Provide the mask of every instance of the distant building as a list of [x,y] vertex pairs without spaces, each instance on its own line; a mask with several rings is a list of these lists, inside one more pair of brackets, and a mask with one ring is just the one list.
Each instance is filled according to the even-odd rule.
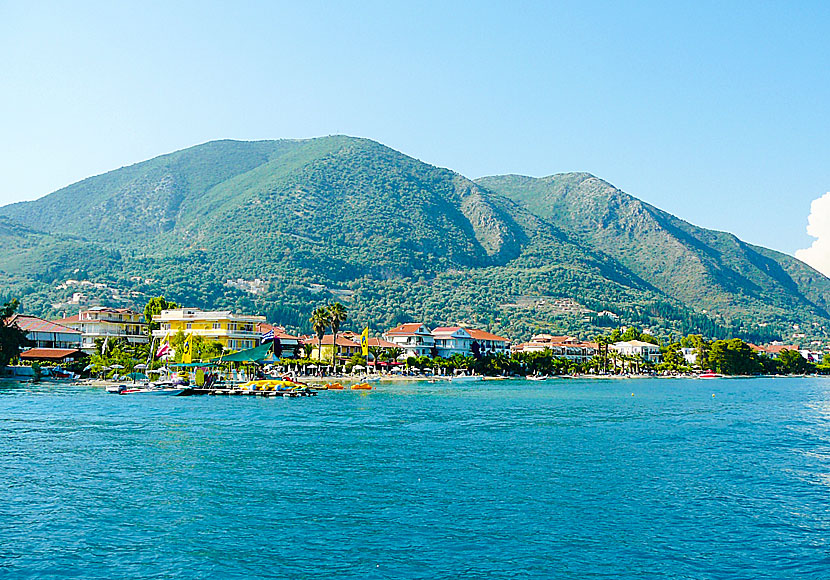
[[767,345],[757,345],[750,343],[748,344],[752,350],[759,354],[764,355],[772,359],[777,359],[783,350],[800,351],[800,349],[798,345],[789,344],[789,345],[778,342],[774,342]]
[[17,314],[7,321],[8,325],[16,326],[25,332],[27,338],[32,344],[30,349],[21,352],[20,357],[24,360],[36,360],[56,362],[65,362],[76,360],[85,355],[81,349],[82,335],[80,331],[36,317]]
[[431,331],[434,342],[436,355],[445,358],[449,358],[455,354],[466,356],[471,354],[473,339],[469,331],[458,326],[452,327],[437,327]]
[[635,356],[650,362],[659,362],[661,359],[660,349],[658,345],[637,340],[623,341],[609,345],[609,348],[623,355],[631,356]]
[[168,333],[171,337],[180,331],[186,335],[190,334],[203,337],[205,341],[221,343],[225,350],[239,351],[253,348],[259,345],[261,335],[257,328],[259,324],[266,322],[265,317],[254,315],[241,315],[235,314],[230,311],[203,311],[197,308],[179,308],[177,309],[163,310],[158,317],[154,317],[154,321],[160,323],[160,328],[153,331],[153,338],[163,339]]
[[414,356],[416,357],[425,356],[432,357],[435,344],[434,338],[430,330],[426,325],[419,323],[408,323],[399,325],[383,334],[383,338],[388,341],[395,344],[395,346],[404,350],[405,356]]
[[303,344],[301,337],[292,335],[286,332],[284,327],[268,324],[270,323],[261,322],[256,325],[256,329],[260,337],[260,342],[262,342],[262,337],[266,335],[270,332],[273,332],[275,338],[279,340],[280,345],[282,348],[282,353],[281,358],[298,358],[303,356],[302,348]]
[[[331,363],[334,346],[334,337],[331,333],[323,336],[322,340],[318,345],[318,340],[316,336],[303,337],[304,344],[311,344],[313,348],[310,358]],[[339,333],[337,339],[337,349],[336,358],[342,364],[354,355],[361,353],[361,347],[359,342],[351,339]]]
[[561,358],[577,362],[586,362],[592,359],[597,353],[599,347],[596,343],[580,341],[577,337],[562,335],[538,334],[533,336],[529,342],[514,345],[511,349],[514,353],[525,353],[550,351],[554,357]]
[[134,344],[143,344],[149,342],[146,324],[143,319],[143,315],[130,309],[121,308],[93,307],[86,310],[81,310],[78,315],[73,316],[55,321],[57,323],[81,332],[82,336],[82,349],[89,353],[95,352],[95,339],[120,338]]

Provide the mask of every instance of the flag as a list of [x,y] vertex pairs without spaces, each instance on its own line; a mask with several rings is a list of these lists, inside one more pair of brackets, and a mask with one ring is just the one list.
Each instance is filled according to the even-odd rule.
[[189,364],[192,362],[192,354],[193,338],[192,334],[186,336],[186,338],[183,344],[182,359],[182,363]]
[[167,355],[171,351],[171,347],[169,341],[169,333],[167,333],[164,339],[160,345],[155,355],[157,359]]
[[102,345],[101,351],[101,355],[102,357],[105,356],[107,344],[108,342],[108,336],[106,336],[104,341]]
[[273,341],[275,336],[273,328],[267,332],[262,334],[261,336],[260,343],[263,344],[270,341]]
[[369,329],[367,326],[363,331],[360,336],[360,341],[362,353],[364,357],[368,355],[368,337]]

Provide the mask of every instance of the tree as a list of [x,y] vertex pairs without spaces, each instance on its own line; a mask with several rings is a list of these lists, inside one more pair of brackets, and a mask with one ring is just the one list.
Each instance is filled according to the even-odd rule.
[[169,302],[163,297],[155,297],[150,299],[144,309],[144,317],[145,321],[148,325],[148,334],[152,334],[152,331],[160,329],[160,323],[154,321],[163,310],[174,309],[180,306],[174,302]]
[[6,303],[0,309],[0,368],[7,366],[10,361],[18,357],[20,353],[20,348],[30,344],[25,332],[10,321],[16,310],[19,305],[18,299],[14,299]]
[[322,339],[329,324],[329,318],[327,309],[324,307],[319,307],[314,310],[309,320],[316,335],[318,340],[318,360],[322,360],[321,349],[322,343]]
[[329,323],[333,333],[333,341],[332,366],[336,365],[337,346],[336,341],[338,332],[342,322],[344,322],[347,318],[347,310],[341,303],[337,302],[330,304],[327,308]]
[[796,350],[782,349],[778,357],[778,361],[781,371],[786,374],[803,374],[813,370],[814,366],[810,363]]
[[[306,359],[310,359],[311,355],[313,351],[313,345],[309,344],[303,344],[302,347],[305,358]],[[299,353],[296,353],[296,356],[299,356]]]
[[708,358],[708,362],[711,368],[721,373],[731,375],[742,375],[761,373],[762,367],[755,352],[741,339],[734,338],[729,340],[717,340],[712,343]]

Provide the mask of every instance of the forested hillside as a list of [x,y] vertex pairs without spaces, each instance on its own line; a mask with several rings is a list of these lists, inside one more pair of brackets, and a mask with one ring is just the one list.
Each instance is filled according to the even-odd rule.
[[[81,303],[139,304],[149,296],[162,294],[180,303],[207,308],[226,307],[265,314],[274,321],[307,331],[308,312],[320,303],[336,299],[347,304],[354,329],[368,323],[378,330],[411,319],[434,324],[466,323],[519,337],[538,330],[591,333],[612,324],[636,323],[663,334],[697,331],[713,336],[739,335],[764,338],[787,332],[794,323],[823,333],[828,280],[791,257],[748,245],[729,235],[698,229],[582,173],[537,180],[510,176],[471,181],[449,170],[430,166],[370,140],[338,136],[317,139],[253,142],[215,141],[83,180],[36,201],[0,207],[0,267],[4,280],[2,295],[21,297],[25,311],[49,315],[77,310]],[[598,316],[608,310],[621,317]]]

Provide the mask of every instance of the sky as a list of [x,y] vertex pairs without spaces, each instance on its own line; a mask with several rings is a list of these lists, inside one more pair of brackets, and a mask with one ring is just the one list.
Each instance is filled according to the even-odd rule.
[[431,164],[450,168],[471,178],[507,173],[539,176],[585,170],[646,201],[697,225],[732,232],[744,240],[793,254],[808,256],[830,274],[830,201],[813,203],[830,190],[830,2],[405,2],[56,2],[0,0],[0,205],[37,198],[83,178],[213,139],[279,139],[344,134],[371,138]]

